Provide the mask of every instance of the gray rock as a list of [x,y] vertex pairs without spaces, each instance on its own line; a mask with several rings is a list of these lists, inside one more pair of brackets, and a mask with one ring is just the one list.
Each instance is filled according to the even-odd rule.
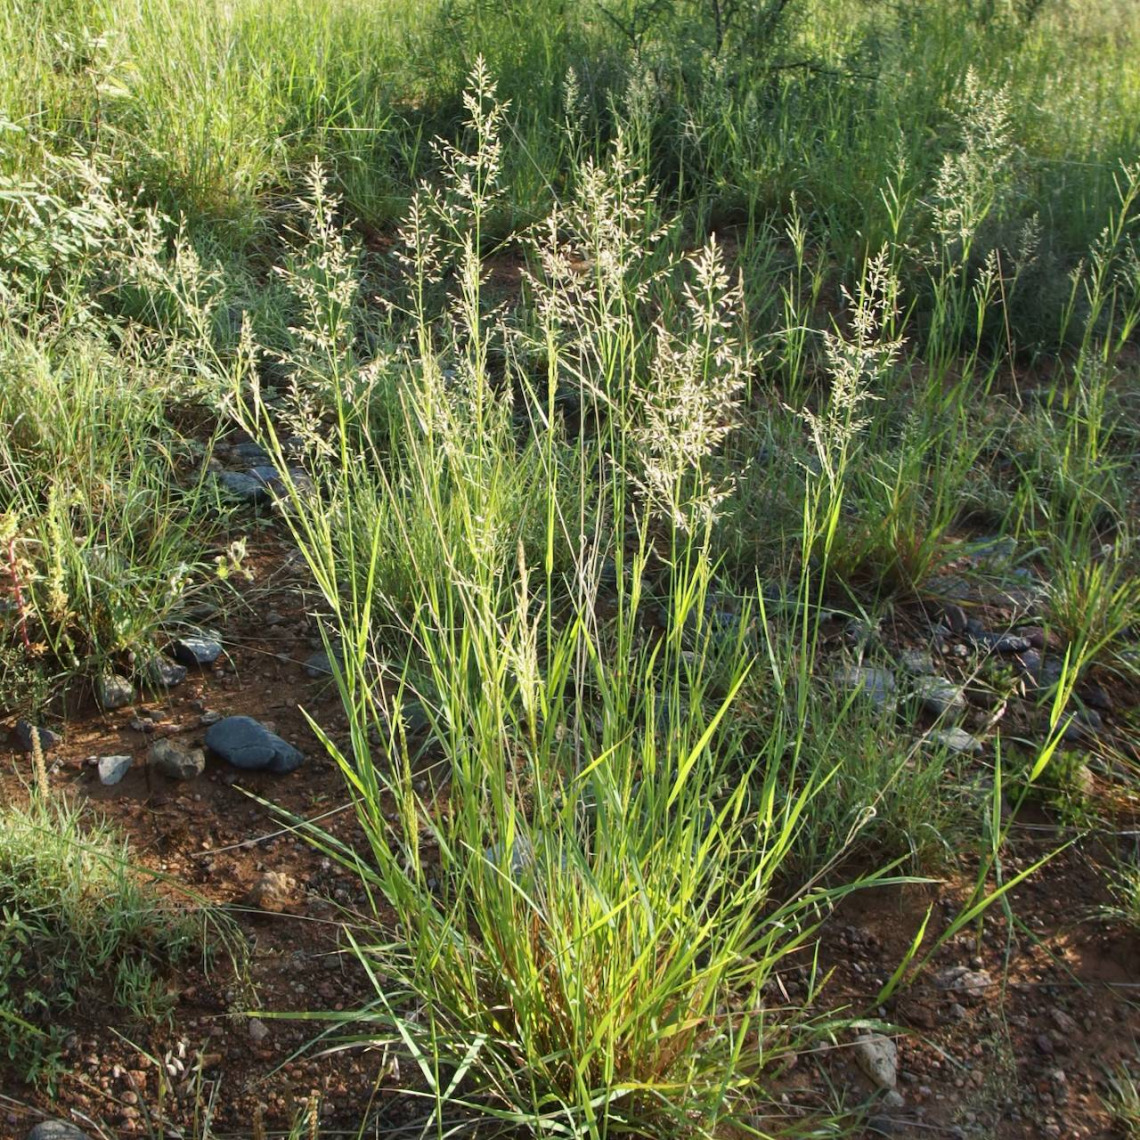
[[128,755],[112,755],[100,757],[98,761],[98,772],[101,783],[106,786],[113,786],[118,784],[123,778],[132,765],[134,759]]
[[1084,682],[1077,692],[1088,708],[1112,713],[1114,709],[1114,702],[1110,694],[1099,684],[1095,682]]
[[[405,735],[410,738],[418,738],[427,736],[431,731],[431,721],[421,701],[413,697],[406,697],[402,700],[398,713],[399,721]],[[382,710],[386,728],[390,719],[391,713],[390,707],[385,705]]]
[[834,683],[841,689],[847,691],[861,691],[874,703],[881,706],[886,704],[895,691],[895,678],[889,670],[863,666],[850,666],[837,669],[832,676]]
[[255,1045],[260,1045],[264,1043],[270,1035],[270,1031],[263,1021],[257,1018],[252,1018],[249,1023],[248,1030],[249,1036]]
[[964,966],[945,967],[934,975],[934,984],[943,991],[962,995],[973,1000],[981,1000],[993,986],[993,979],[987,970],[974,970]]
[[903,671],[913,676],[924,676],[933,674],[935,670],[931,654],[927,651],[918,649],[909,649],[901,652],[898,659],[898,664]]
[[187,668],[183,665],[172,662],[160,654],[147,660],[144,671],[147,681],[153,686],[163,688],[171,688],[184,682],[187,676]]
[[966,699],[961,689],[944,678],[933,676],[920,678],[915,684],[914,692],[923,710],[932,716],[938,717],[962,713],[968,708]]
[[982,647],[992,652],[1007,654],[1022,654],[1032,649],[1032,644],[1028,638],[1010,633],[996,633],[983,631],[975,636],[975,641]]
[[[331,660],[327,652],[321,650],[311,655],[303,664],[304,671],[311,678],[323,678],[333,676],[333,669]],[[338,657],[338,664],[342,663]]]
[[857,1064],[864,1073],[878,1088],[892,1090],[896,1088],[898,1075],[898,1057],[897,1046],[892,1039],[876,1033],[868,1033],[859,1037],[854,1046],[854,1056]]
[[952,633],[960,635],[966,632],[968,621],[966,613],[962,606],[949,602],[943,605],[943,622]]
[[980,754],[984,749],[982,742],[957,726],[942,730],[936,730],[927,734],[923,739],[933,744],[944,747],[953,752],[969,754]]
[[[257,480],[271,497],[284,496],[287,492],[286,480],[277,468],[265,465],[259,465],[250,469],[249,476]],[[290,467],[285,470],[289,480],[300,493],[307,493],[313,491],[313,484],[306,472],[299,468]]]
[[39,1123],[32,1128],[27,1135],[26,1140],[90,1140],[89,1136],[74,1125],[69,1122],[57,1120],[48,1120]]
[[903,1134],[899,1125],[892,1117],[881,1114],[868,1117],[867,1124],[867,1131],[870,1136],[889,1136]]
[[970,559],[978,563],[989,561],[1007,561],[1013,558],[1017,551],[1017,541],[1010,536],[994,535],[981,537],[968,544]]
[[[535,870],[537,863],[536,856],[531,842],[524,835],[516,834],[511,847],[507,872],[515,883],[519,884]],[[485,852],[486,860],[498,868],[503,861],[503,844],[497,843],[488,847]]]
[[133,702],[135,698],[135,689],[129,680],[116,673],[105,673],[96,679],[95,686],[96,699],[102,709],[109,711],[125,707]]
[[45,754],[62,742],[62,736],[47,728],[34,726],[27,720],[23,719],[18,720],[13,730],[14,737],[19,748],[27,752],[33,751],[33,732],[38,733],[40,748]]
[[202,774],[205,768],[205,756],[202,749],[188,749],[168,739],[160,739],[151,745],[148,751],[148,762],[160,773],[172,779],[181,780],[191,780]]
[[269,453],[256,443],[251,441],[245,441],[232,446],[231,455],[237,460],[251,464],[268,464],[272,461]]
[[174,640],[171,645],[171,651],[177,660],[186,666],[207,666],[214,663],[222,653],[222,644],[214,637],[200,634],[188,636]]
[[280,774],[288,773],[300,767],[305,759],[302,753],[249,716],[233,716],[225,718],[210,726],[205,735],[206,746],[233,766],[245,770],[262,770]]
[[263,481],[249,474],[229,471],[221,471],[216,474],[215,478],[225,494],[243,503],[254,505],[270,502],[273,496]]

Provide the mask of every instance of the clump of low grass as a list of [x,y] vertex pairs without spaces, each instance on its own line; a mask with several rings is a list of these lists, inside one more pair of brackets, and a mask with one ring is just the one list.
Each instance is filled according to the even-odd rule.
[[52,1084],[63,1042],[77,1018],[103,1020],[109,1007],[141,1025],[159,1023],[170,1016],[175,1001],[168,982],[178,967],[208,964],[219,945],[217,917],[174,904],[132,868],[125,841],[106,825],[83,820],[77,807],[35,793],[27,807],[5,806],[0,823],[0,1045],[21,1079]]
[[1106,1106],[1121,1135],[1131,1140],[1140,1137],[1140,1081],[1134,1071],[1135,1065],[1122,1064],[1116,1069],[1106,1075],[1105,1080],[1108,1087]]

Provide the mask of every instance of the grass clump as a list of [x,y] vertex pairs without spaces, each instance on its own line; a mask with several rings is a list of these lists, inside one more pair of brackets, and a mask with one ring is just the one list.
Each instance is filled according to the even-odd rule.
[[[715,459],[734,423],[748,365],[739,332],[739,295],[714,244],[688,259],[657,249],[653,201],[616,146],[612,165],[583,167],[577,193],[536,236],[527,310],[512,317],[484,303],[478,233],[499,174],[492,84],[480,69],[468,103],[476,151],[451,157],[452,178],[438,197],[427,190],[406,231],[410,319],[387,327],[387,353],[406,364],[397,403],[360,368],[305,391],[332,404],[309,424],[313,475],[330,490],[323,501],[292,485],[287,516],[341,637],[336,679],[349,723],[349,742],[339,747],[314,723],[348,781],[369,849],[359,854],[312,827],[313,842],[358,875],[377,907],[395,911],[396,929],[359,929],[355,950],[377,983],[374,1002],[344,1019],[347,1034],[400,1047],[412,1057],[435,1123],[457,1110],[527,1133],[705,1135],[765,1111],[764,1073],[803,1034],[808,1016],[769,997],[775,969],[803,949],[834,902],[867,880],[789,887],[790,853],[834,766],[808,762],[802,719],[783,709],[746,732],[733,713],[766,645],[784,685],[806,692],[811,663],[795,663],[794,644],[752,625],[760,600],[745,598],[729,619],[717,594],[714,536],[732,489]],[[236,392],[236,411],[269,447],[277,447],[276,415],[255,383]],[[316,188],[310,210],[323,268],[344,263],[343,238],[320,225],[327,198]],[[426,759],[410,746],[401,710],[416,699],[436,741]],[[327,320],[300,334],[299,392],[314,343],[344,362]],[[559,406],[570,392],[578,412],[573,448]],[[442,286],[436,316],[423,306],[426,281]]]
[[0,1044],[22,1080],[52,1084],[65,1039],[73,1027],[89,1019],[101,1022],[110,1007],[132,1022],[153,1024],[169,1017],[175,1002],[169,981],[178,967],[206,963],[216,948],[207,916],[175,905],[131,867],[125,842],[109,826],[82,821],[78,809],[66,803],[52,802],[36,794],[25,809],[9,805],[3,808],[0,840]]

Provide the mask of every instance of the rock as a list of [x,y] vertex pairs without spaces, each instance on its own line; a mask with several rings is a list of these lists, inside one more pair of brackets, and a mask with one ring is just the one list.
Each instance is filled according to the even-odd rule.
[[947,729],[931,731],[922,739],[927,742],[944,747],[953,752],[968,754],[980,754],[984,749],[983,743],[961,728],[952,727]]
[[1084,682],[1078,690],[1078,694],[1088,708],[1111,713],[1114,709],[1114,702],[1110,694],[1100,684],[1093,682]]
[[273,913],[283,913],[291,904],[297,884],[292,877],[281,872],[271,871],[260,875],[251,888],[247,896],[247,903],[256,909]]
[[880,1089],[893,1089],[897,1086],[898,1072],[898,1059],[897,1046],[892,1039],[876,1033],[868,1033],[859,1037],[854,1046],[854,1057],[859,1067],[870,1080]]
[[300,767],[305,760],[302,753],[249,716],[230,716],[222,719],[209,727],[205,736],[206,746],[233,766],[245,770],[262,770],[280,774],[288,773]]
[[889,670],[862,666],[851,666],[838,669],[832,676],[834,683],[840,688],[847,691],[862,691],[875,705],[884,706],[895,691],[895,678]]
[[[333,676],[333,669],[331,660],[327,652],[321,650],[311,655],[303,664],[304,672],[313,679]],[[342,663],[338,656],[338,664]]]
[[903,1107],[905,1103],[903,1096],[895,1089],[886,1090],[882,1103],[887,1109],[898,1109]]
[[1017,541],[1011,537],[998,535],[982,537],[968,544],[968,559],[976,565],[996,564],[1000,565],[1009,562],[1015,555],[1017,551]]
[[128,755],[113,755],[100,757],[98,761],[98,772],[101,783],[106,786],[114,786],[120,782],[132,765],[134,759]]
[[898,1135],[902,1134],[897,1122],[891,1117],[881,1114],[870,1116],[867,1121],[867,1132],[870,1137]]
[[1064,1011],[1058,1007],[1053,1007],[1049,1012],[1050,1019],[1057,1030],[1066,1036],[1070,1037],[1077,1033],[1078,1029],[1077,1025],[1073,1018]]
[[252,505],[257,505],[271,501],[272,495],[263,481],[249,474],[229,471],[222,471],[215,474],[216,481],[226,495],[241,502]]
[[222,644],[216,638],[199,634],[174,640],[171,645],[171,651],[177,660],[187,666],[207,666],[213,664],[222,653]]
[[230,452],[234,459],[254,465],[263,464],[268,464],[272,461],[269,453],[256,443],[251,441],[245,441],[233,445]]
[[[250,469],[249,476],[256,479],[270,497],[280,497],[288,494],[286,481],[277,468],[266,465],[259,465]],[[290,467],[286,469],[286,474],[298,492],[303,494],[313,491],[313,484],[307,473],[298,468]]]
[[932,716],[939,717],[962,713],[968,708],[966,699],[961,689],[944,678],[932,676],[920,678],[914,685],[914,692],[923,710]]
[[89,1136],[72,1123],[59,1120],[46,1120],[35,1125],[28,1133],[26,1140],[90,1140]]
[[963,966],[956,966],[942,969],[933,977],[936,987],[947,992],[963,995],[972,1000],[981,1000],[993,985],[992,976],[985,970],[973,970]]
[[1079,708],[1074,718],[1068,725],[1063,734],[1064,741],[1068,743],[1078,743],[1088,740],[1103,731],[1104,725],[1103,719],[1096,710],[1085,708]]
[[259,1018],[252,1018],[249,1023],[248,1030],[249,1036],[255,1045],[263,1044],[267,1040],[270,1035],[270,1030]]
[[1091,733],[1098,733],[1104,730],[1104,722],[1102,716],[1093,708],[1085,707],[1078,710],[1077,715],[1077,722],[1081,724],[1085,729]]
[[974,640],[982,647],[992,652],[1004,654],[1022,654],[1032,649],[1032,644],[1028,638],[1009,633],[997,633],[982,631],[975,636]]
[[1017,670],[1020,674],[1035,683],[1039,680],[1042,663],[1042,652],[1036,648],[1032,648],[1022,654],[1017,655],[1014,663]]
[[[517,884],[534,871],[537,863],[536,856],[531,842],[524,835],[516,834],[510,851],[509,866],[507,870],[513,881]],[[497,843],[486,848],[485,857],[491,863],[498,868],[502,862],[503,848],[501,844]]]
[[[402,701],[398,710],[399,726],[407,737],[413,739],[427,736],[431,730],[431,720],[421,701],[413,697],[405,697]],[[384,705],[382,711],[386,729],[391,716],[390,706]]]
[[223,718],[219,712],[212,710],[205,710],[199,717],[199,725],[202,727],[208,727],[219,722]]
[[949,630],[956,635],[960,635],[966,632],[968,622],[968,618],[963,607],[955,603],[948,603],[943,604],[942,611],[942,619]]
[[185,666],[170,661],[162,655],[157,655],[147,660],[144,671],[147,680],[152,686],[164,688],[171,688],[184,682],[187,676],[187,670]]
[[96,679],[95,686],[96,699],[101,708],[106,711],[110,711],[125,707],[133,702],[135,698],[135,689],[129,680],[116,673],[105,673]]
[[206,762],[203,749],[188,749],[168,739],[155,741],[148,750],[148,762],[160,773],[172,779],[185,781],[196,778],[204,771]]
[[42,752],[46,753],[50,751],[62,742],[62,736],[47,728],[33,726],[27,719],[19,719],[14,727],[13,732],[17,745],[24,751],[33,752],[33,733],[38,733],[39,743]]
[[898,664],[903,671],[913,676],[924,676],[933,674],[935,670],[931,654],[927,651],[918,649],[909,649],[901,652],[898,659]]

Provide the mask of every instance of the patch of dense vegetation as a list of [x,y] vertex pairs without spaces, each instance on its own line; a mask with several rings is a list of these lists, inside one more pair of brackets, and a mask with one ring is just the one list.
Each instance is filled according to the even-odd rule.
[[[145,683],[148,663],[242,562],[247,498],[271,499],[309,567],[350,732],[346,747],[313,725],[341,766],[367,845],[359,851],[308,828],[367,887],[376,919],[356,947],[377,991],[349,1028],[410,1058],[438,1123],[457,1111],[528,1133],[675,1135],[763,1128],[773,1063],[840,1024],[773,995],[773,975],[851,891],[970,860],[977,884],[964,910],[930,935],[938,946],[1007,895],[1000,859],[1016,809],[1033,797],[1083,829],[1099,826],[1098,780],[1132,790],[1140,599],[1136,554],[1140,147],[1139,22],[1130,5],[942,0],[912,6],[803,0],[379,5],[310,1],[128,5],[115,0],[3,1],[0,281],[0,535],[6,552],[2,696],[12,711],[40,717],[63,682],[115,668]],[[223,474],[214,448],[237,425],[265,450],[271,475]],[[930,957],[921,935],[883,999]]]

